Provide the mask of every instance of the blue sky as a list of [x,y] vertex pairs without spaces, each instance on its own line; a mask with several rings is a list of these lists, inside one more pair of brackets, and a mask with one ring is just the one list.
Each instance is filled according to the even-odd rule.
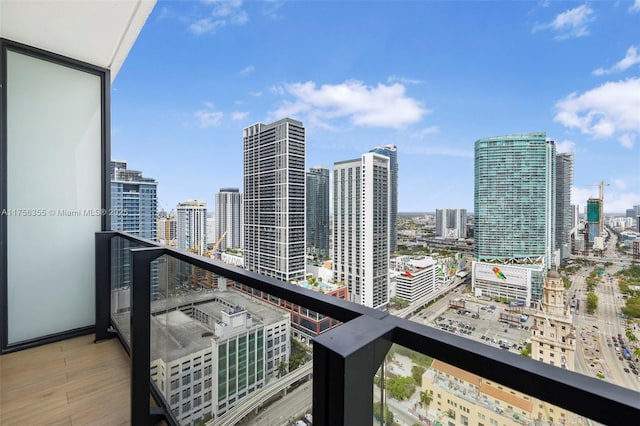
[[286,116],[301,120],[307,129],[307,167],[322,165],[332,168],[334,162],[356,158],[378,144],[396,144],[399,154],[399,211],[431,211],[443,207],[473,209],[473,144],[478,138],[544,130],[562,152],[575,152],[575,183],[571,202],[584,205],[588,197],[597,195],[596,183],[605,180],[605,212],[621,212],[640,202],[640,0],[611,2],[359,1],[163,1],[159,0],[112,86],[112,158],[127,160],[128,166],[158,180],[159,205],[170,210],[183,199],[204,199],[213,211],[215,194],[222,187],[242,187],[242,128],[258,122],[268,123]]

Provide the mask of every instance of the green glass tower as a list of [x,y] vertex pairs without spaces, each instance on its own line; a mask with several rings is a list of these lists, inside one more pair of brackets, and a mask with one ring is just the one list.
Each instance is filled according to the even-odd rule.
[[[476,261],[508,265],[528,265],[544,272],[550,268],[555,242],[555,165],[556,155],[554,141],[546,141],[546,132],[517,134],[481,139],[475,142],[474,230],[475,242],[474,257]],[[541,279],[532,277],[531,298],[536,301],[542,296]]]

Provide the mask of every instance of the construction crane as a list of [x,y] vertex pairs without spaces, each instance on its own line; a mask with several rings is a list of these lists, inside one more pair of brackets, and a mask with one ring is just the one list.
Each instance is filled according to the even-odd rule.
[[[227,233],[226,230],[216,242],[212,248],[202,255],[206,257],[214,258],[217,251]],[[213,273],[209,271],[206,271],[205,274],[206,288],[213,288]]]
[[[192,247],[186,250],[191,253],[203,255],[204,251],[203,246],[204,236],[201,236],[197,246]],[[195,287],[199,284],[199,277],[198,270],[200,269],[192,265],[192,286]]]
[[216,242],[212,248],[211,250],[207,251],[204,255],[207,257],[213,258],[226,235],[228,231],[225,231]]

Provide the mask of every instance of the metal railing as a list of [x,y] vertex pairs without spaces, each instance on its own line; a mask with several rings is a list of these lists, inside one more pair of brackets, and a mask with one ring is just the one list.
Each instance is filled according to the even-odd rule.
[[[110,317],[111,239],[117,235],[142,247],[131,249],[131,322],[129,351],[131,358],[131,424],[150,424],[163,417],[169,424],[177,424],[167,403],[150,379],[150,265],[153,260],[165,255],[333,318],[344,323],[315,338],[313,342],[313,411],[314,425],[371,425],[373,420],[373,378],[393,342],[556,406],[572,411],[576,414],[604,424],[629,424],[640,424],[640,393],[591,377],[556,367],[373,309],[286,283],[203,257],[114,231],[96,233],[96,339],[108,338],[113,324]],[[159,403],[160,409],[149,409],[149,394]]]

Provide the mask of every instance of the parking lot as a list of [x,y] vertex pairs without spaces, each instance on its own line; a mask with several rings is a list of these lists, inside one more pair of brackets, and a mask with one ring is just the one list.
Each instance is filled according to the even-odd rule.
[[506,305],[490,301],[479,300],[466,295],[452,302],[455,307],[449,307],[441,311],[434,321],[435,326],[443,330],[477,340],[518,353],[524,348],[530,336],[529,328],[533,322],[532,318],[528,315],[516,310],[508,310]]

